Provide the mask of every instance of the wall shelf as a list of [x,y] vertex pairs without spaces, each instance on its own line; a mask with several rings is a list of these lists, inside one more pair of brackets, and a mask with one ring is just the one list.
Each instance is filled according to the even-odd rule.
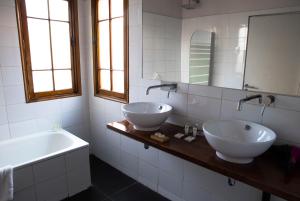
[[245,165],[233,164],[217,158],[213,149],[209,145],[204,137],[200,137],[194,142],[190,143],[174,138],[173,135],[179,132],[183,132],[183,128],[172,124],[166,123],[161,127],[160,131],[172,139],[166,143],[160,143],[151,139],[150,135],[154,132],[136,131],[130,123],[125,120],[123,121],[110,123],[106,126],[112,130],[143,143],[147,146],[151,146],[171,154],[204,167],[211,170],[240,181],[262,190],[264,194],[269,193],[276,195],[290,201],[300,201],[300,170],[298,169],[289,177],[285,176],[284,172],[279,166],[275,159],[276,156],[269,152],[267,152],[261,156],[256,158],[253,163]]

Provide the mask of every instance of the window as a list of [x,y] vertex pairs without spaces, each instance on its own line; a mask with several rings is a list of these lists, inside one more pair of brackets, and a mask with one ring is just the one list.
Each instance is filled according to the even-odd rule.
[[26,98],[27,102],[31,102],[73,96],[81,95],[79,48],[77,16],[77,0],[16,0],[16,4],[21,54]]
[[121,102],[128,102],[128,16],[128,0],[94,0],[92,5],[93,15],[94,61],[94,73],[95,95],[104,98],[115,100]]

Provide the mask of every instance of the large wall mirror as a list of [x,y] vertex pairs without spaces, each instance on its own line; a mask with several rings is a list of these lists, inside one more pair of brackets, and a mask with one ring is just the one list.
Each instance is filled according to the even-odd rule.
[[197,17],[197,8],[199,1],[193,0],[191,4],[183,4],[183,1],[175,0],[152,1],[143,0],[143,78],[174,82],[180,82],[194,84],[267,92],[297,96],[300,95],[300,14],[300,7],[296,7],[276,9],[260,9],[244,12],[238,12],[226,14],[202,16],[200,12]]

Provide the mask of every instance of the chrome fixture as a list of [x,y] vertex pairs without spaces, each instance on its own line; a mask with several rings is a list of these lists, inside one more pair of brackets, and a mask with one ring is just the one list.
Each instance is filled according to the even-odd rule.
[[263,103],[262,102],[262,95],[260,94],[256,94],[258,95],[254,95],[246,97],[247,98],[240,99],[237,106],[237,110],[240,111],[242,110],[242,104],[249,101],[254,99],[258,99],[259,100],[259,104]]
[[261,116],[263,116],[265,109],[265,108],[270,106],[271,104],[275,102],[275,96],[271,95],[269,95],[265,97],[269,100],[267,101],[269,102],[265,103],[264,104],[261,111]]
[[198,4],[200,4],[200,0],[188,0],[184,1],[187,2],[181,6],[185,9],[193,9],[197,8]]
[[172,91],[176,92],[177,90],[177,83],[173,83],[171,84],[167,84],[155,85],[148,87],[146,91],[146,95],[149,95],[150,90],[156,88],[160,88],[164,90],[167,88],[168,93],[167,97],[169,98],[170,92]]

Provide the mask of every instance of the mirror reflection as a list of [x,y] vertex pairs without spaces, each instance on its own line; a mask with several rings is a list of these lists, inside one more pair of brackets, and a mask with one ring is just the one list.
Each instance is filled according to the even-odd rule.
[[[298,56],[300,52],[300,36],[300,15],[296,9],[291,10],[287,9],[263,10],[217,15],[197,16],[197,2],[192,0],[193,6],[184,5],[177,1],[169,1],[165,0],[163,4],[169,4],[168,9],[161,9],[157,0],[143,3],[143,78],[174,82],[180,82],[194,84],[267,92],[291,95],[300,95],[300,64]],[[192,17],[186,17],[190,11]]]

